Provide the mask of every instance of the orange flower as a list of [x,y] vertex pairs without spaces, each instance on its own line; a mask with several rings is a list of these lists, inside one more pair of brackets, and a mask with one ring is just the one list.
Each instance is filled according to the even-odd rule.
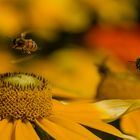
[[109,52],[125,61],[135,60],[140,54],[140,42],[139,38],[140,38],[139,30],[140,30],[139,26],[136,26],[128,28],[113,27],[109,27],[105,26],[106,27],[101,27],[93,28],[93,30],[86,36],[86,40],[87,44],[91,47],[93,47],[93,45]]

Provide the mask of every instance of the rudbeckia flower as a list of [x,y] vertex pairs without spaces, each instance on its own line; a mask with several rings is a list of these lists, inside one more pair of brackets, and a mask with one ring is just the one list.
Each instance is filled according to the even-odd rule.
[[[94,103],[79,103],[81,102],[69,104],[71,103],[66,104],[60,102],[52,99],[51,90],[50,90],[48,81],[41,77],[33,74],[27,73],[6,73],[0,75],[0,140],[43,140],[42,136],[45,136],[45,139],[47,139],[47,134],[51,136],[52,138],[62,140],[71,140],[71,139],[75,140],[79,139],[80,140],[101,140],[83,126],[86,126],[100,130],[114,135],[118,137],[129,139],[135,139],[129,136],[122,134],[119,130],[108,124],[103,121],[109,121],[113,120],[128,111],[130,111],[139,107],[139,100],[129,101],[124,101],[124,102],[120,100],[116,101],[113,100],[109,101],[105,101]],[[37,130],[41,130],[42,133],[38,133]],[[137,107],[132,105],[137,104]],[[114,111],[117,110],[117,113]]]

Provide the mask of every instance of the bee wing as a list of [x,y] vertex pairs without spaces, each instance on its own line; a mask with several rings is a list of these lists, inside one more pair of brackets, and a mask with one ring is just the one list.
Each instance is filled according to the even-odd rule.
[[27,33],[28,32],[23,32],[19,35],[23,38],[25,38],[25,37]]
[[29,31],[25,31],[21,33],[16,35],[16,38],[25,38],[25,37],[28,32]]
[[25,38],[26,34],[31,33],[29,32],[33,32],[31,30],[27,30],[23,32],[20,34],[20,37]]
[[35,55],[31,55],[29,56],[25,56],[25,57],[14,60],[11,61],[12,64],[17,64],[25,62],[27,62],[35,57]]
[[126,65],[127,69],[131,71],[137,70],[136,69],[136,61],[128,61]]

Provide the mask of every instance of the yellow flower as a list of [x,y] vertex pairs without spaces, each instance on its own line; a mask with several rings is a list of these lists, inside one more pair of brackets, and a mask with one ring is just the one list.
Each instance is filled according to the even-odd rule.
[[[80,47],[75,47],[75,49],[73,45],[71,49],[67,47],[63,49],[58,50],[53,53],[48,57],[35,61],[29,65],[25,68],[24,67],[25,71],[30,71],[30,72],[34,71],[34,73],[38,73],[42,75],[48,79],[51,83],[52,84],[52,88],[53,96],[62,97],[70,98],[75,99],[90,99],[96,97],[97,87],[100,81],[100,77],[97,70],[97,67],[93,65],[93,61],[94,61],[93,55],[89,49],[89,51]],[[23,69],[22,67],[21,70]]]
[[[98,99],[135,99],[139,99],[140,97],[140,80],[138,75],[127,71],[126,67],[124,71],[123,71],[109,72],[103,79],[103,80],[100,85],[98,95]],[[140,124],[139,120],[140,114],[140,110],[136,110],[136,111],[128,113],[120,118],[120,126],[122,131],[127,134],[132,135],[140,139]],[[119,68],[120,65],[116,66]],[[136,72],[140,73],[137,71],[136,71]],[[133,66],[132,68],[134,69]],[[136,103],[135,106],[137,105]]]
[[140,139],[140,124],[139,120],[140,114],[140,110],[136,110],[136,111],[130,113],[122,117],[121,120],[120,124],[123,131],[124,132],[127,134],[133,135],[139,139]]
[[[33,74],[25,73],[6,73],[0,75],[0,136],[0,140],[41,140],[42,135],[36,131],[40,130],[46,135],[48,134],[55,139],[64,140],[71,140],[71,139],[75,140],[79,139],[80,140],[101,140],[98,137],[89,131],[84,127],[82,125],[97,129],[114,135],[118,137],[130,139],[134,139],[134,138],[123,134],[118,130],[112,126],[104,122],[103,120],[111,121],[128,111],[138,107],[133,106],[133,104],[139,104],[140,100],[132,101],[126,101],[124,102],[119,100],[117,101],[112,100],[110,101],[104,101],[96,103],[81,103],[83,102],[64,104],[53,99],[51,93],[49,86],[48,81],[41,77]],[[116,115],[115,110],[119,110],[119,114]],[[110,106],[113,102],[114,103],[112,107]],[[111,110],[109,112],[109,105]],[[118,105],[121,103],[121,106]],[[107,111],[105,110],[107,107]]]

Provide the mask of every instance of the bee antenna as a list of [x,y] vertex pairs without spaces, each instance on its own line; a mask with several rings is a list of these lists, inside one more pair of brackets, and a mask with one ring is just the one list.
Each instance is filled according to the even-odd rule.
[[19,35],[23,38],[25,38],[26,34],[30,31],[25,31],[23,32]]

